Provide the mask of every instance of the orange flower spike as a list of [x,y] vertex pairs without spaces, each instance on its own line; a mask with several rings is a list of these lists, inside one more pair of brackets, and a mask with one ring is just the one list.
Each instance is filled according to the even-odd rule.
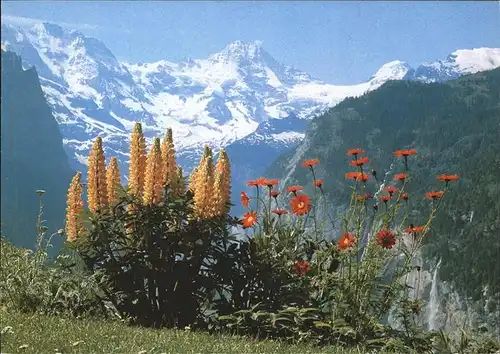
[[362,149],[360,148],[354,148],[356,149],[351,149],[347,151],[347,155],[352,156],[358,156],[356,155],[366,152]]
[[360,167],[369,162],[369,160],[367,156],[360,158],[356,160],[353,160],[349,162],[351,166],[356,166]]
[[297,185],[293,186],[287,187],[286,192],[288,193],[292,193],[296,194],[295,193],[302,190],[304,188],[300,187],[302,186]]
[[351,248],[356,244],[357,240],[355,236],[349,233],[344,233],[341,237],[338,242],[338,248],[343,250]]
[[257,221],[257,214],[255,211],[252,211],[245,213],[243,218],[242,223],[244,229],[251,227],[255,225]]
[[392,249],[396,242],[395,236],[393,232],[389,230],[385,229],[381,229],[377,234],[376,242],[383,248],[386,249]]
[[306,214],[310,211],[311,207],[310,200],[308,196],[306,195],[297,195],[291,199],[290,204],[291,209],[294,214],[298,215],[302,215]]
[[241,203],[243,207],[248,208],[249,206],[249,198],[245,192],[241,192],[240,195]]
[[308,167],[312,168],[315,165],[319,164],[319,159],[311,159],[303,161],[302,166],[308,168]]
[[404,181],[404,180],[408,178],[408,174],[404,173],[399,173],[394,176],[394,180]]

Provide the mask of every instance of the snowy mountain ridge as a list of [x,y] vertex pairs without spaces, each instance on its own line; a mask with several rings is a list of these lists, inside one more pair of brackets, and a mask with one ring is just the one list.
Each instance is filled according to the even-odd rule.
[[491,69],[500,66],[500,48],[484,48],[456,51],[445,60],[422,65],[414,69],[404,62],[396,61],[385,64],[368,81],[355,85],[330,85],[295,68],[281,64],[262,48],[262,43],[236,41],[229,44],[223,50],[204,59],[190,59],[175,63],[166,60],[150,63],[128,63],[119,61],[103,42],[72,30],[66,30],[55,24],[41,23],[27,29],[2,24],[2,48],[16,52],[23,58],[25,66],[35,66],[40,77],[42,87],[63,135],[65,147],[75,169],[85,169],[86,157],[93,141],[98,134],[103,138],[107,157],[117,156],[121,163],[122,172],[126,172],[128,156],[128,137],[135,121],[141,122],[148,139],[163,134],[168,126],[172,128],[181,165],[190,170],[202,151],[203,144],[209,144],[216,150],[240,141],[246,141],[250,144],[276,143],[279,149],[292,147],[303,138],[304,125],[287,127],[266,137],[266,129],[258,129],[263,124],[293,116],[300,120],[312,118],[349,96],[358,96],[375,89],[388,80],[408,79],[426,82],[441,81],[457,77],[465,73]]

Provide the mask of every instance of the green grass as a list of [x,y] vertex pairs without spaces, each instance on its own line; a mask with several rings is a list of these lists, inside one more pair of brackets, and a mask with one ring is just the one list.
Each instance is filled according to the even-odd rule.
[[110,322],[90,320],[80,320],[15,313],[1,312],[1,353],[145,353],[281,353],[299,353],[303,354],[312,353],[351,354],[363,352],[356,350],[349,350],[336,347],[317,348],[306,345],[293,345],[272,341],[257,341],[229,335],[211,335],[204,333],[196,333],[185,330],[172,330],[168,329],[160,330],[133,327],[117,322]]

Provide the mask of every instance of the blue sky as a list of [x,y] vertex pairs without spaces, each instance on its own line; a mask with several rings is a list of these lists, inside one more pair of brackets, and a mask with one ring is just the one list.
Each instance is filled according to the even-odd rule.
[[185,58],[202,58],[219,51],[233,40],[261,40],[265,50],[282,63],[292,65],[330,83],[351,84],[365,81],[384,63],[394,60],[404,60],[414,66],[421,62],[444,58],[455,49],[479,47],[500,47],[500,1],[460,2],[456,1],[416,2],[377,1],[373,2],[295,1],[186,1],[152,2],[98,1],[38,1],[34,2],[2,1],[2,21],[30,24],[32,19],[38,19],[77,29],[85,34],[102,40],[118,58],[131,62],[152,61],[163,59],[175,61]]

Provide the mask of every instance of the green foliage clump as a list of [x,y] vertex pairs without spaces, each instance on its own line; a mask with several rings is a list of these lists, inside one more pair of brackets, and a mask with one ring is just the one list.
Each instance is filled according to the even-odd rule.
[[43,214],[43,204],[40,202],[40,212],[37,227],[37,245],[35,250],[17,248],[2,238],[0,242],[0,258],[1,262],[0,273],[0,302],[7,311],[18,311],[28,313],[39,313],[49,315],[60,315],[76,317],[101,315],[105,316],[108,312],[96,294],[96,284],[94,279],[86,273],[78,263],[78,258],[68,252],[62,251],[55,259],[48,256],[48,251],[51,246],[52,237],[61,237],[55,234],[47,238],[47,229],[42,218]]

